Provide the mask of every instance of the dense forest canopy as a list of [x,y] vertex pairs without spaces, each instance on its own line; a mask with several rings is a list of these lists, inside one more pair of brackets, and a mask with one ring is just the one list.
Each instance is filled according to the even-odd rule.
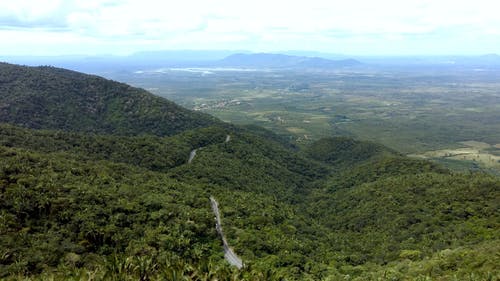
[[[410,159],[380,144],[341,137],[321,139],[302,150],[262,128],[229,125],[207,115],[190,111],[140,89],[101,78],[50,67],[26,67],[0,63],[0,226],[0,278],[11,280],[27,278],[45,280],[306,280],[498,280],[500,259],[499,177],[480,173],[455,173],[429,161]],[[219,201],[224,229],[229,243],[246,264],[242,271],[232,267],[224,260],[221,241],[217,234],[209,200],[210,195]],[[188,163],[189,154],[194,148],[198,151],[192,162]]]
[[208,115],[187,110],[169,101],[153,95],[141,89],[95,76],[87,75],[68,70],[46,66],[40,67],[24,67],[4,63],[0,63],[0,91],[1,95],[0,118],[3,122],[15,124],[33,129],[51,129],[106,134],[135,135],[146,134],[162,136],[175,134],[188,129],[198,128],[220,123],[214,118]]

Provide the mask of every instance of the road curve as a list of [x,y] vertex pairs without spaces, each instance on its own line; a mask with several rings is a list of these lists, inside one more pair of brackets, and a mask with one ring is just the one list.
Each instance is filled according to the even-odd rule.
[[[190,153],[188,160],[188,164],[190,164],[192,162],[196,155],[198,149],[193,149]],[[226,139],[225,139],[224,143],[228,143],[231,139],[231,136],[230,135],[226,135]]]
[[225,259],[232,265],[238,267],[236,268],[240,269],[244,266],[242,261],[234,252],[229,246],[225,237],[222,230],[220,214],[218,207],[218,204],[214,197],[210,197],[211,206],[215,216],[216,222],[216,229],[218,233],[221,237],[223,243],[224,255]]

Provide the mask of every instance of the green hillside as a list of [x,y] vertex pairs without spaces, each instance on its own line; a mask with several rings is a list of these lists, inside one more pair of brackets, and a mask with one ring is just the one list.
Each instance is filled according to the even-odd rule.
[[47,66],[39,67],[29,67],[0,63],[0,122],[16,124],[27,128],[44,129],[50,129],[108,134],[133,135],[148,134],[161,136],[170,135],[189,129],[202,127],[219,123],[216,119],[208,115],[187,110],[167,100],[160,98],[140,89],[99,77]]
[[331,165],[337,165],[344,166],[356,164],[376,157],[381,157],[387,155],[398,155],[398,153],[382,145],[366,141],[360,141],[345,137],[331,137],[321,139],[315,142],[305,150],[306,155],[313,159],[327,163]]
[[[145,96],[183,112],[177,120],[185,127],[165,123],[162,114],[149,116],[151,123],[112,123],[114,127],[97,126],[93,131],[83,126],[51,127],[51,115],[71,120],[70,113],[53,109],[55,113],[38,120],[44,130],[33,129],[33,124],[13,122],[7,114],[0,126],[0,279],[13,280],[139,280],[499,280],[500,219],[498,211],[500,196],[500,178],[480,173],[455,173],[427,161],[409,159],[382,145],[345,138],[331,138],[318,141],[302,151],[270,132],[259,128],[233,126],[189,111],[135,88],[129,95],[132,100]],[[246,264],[242,271],[230,266],[224,259],[221,241],[217,234],[209,200],[210,195],[216,197],[220,205],[223,227],[229,243]],[[58,73],[102,82],[108,86],[129,87],[99,78],[51,68],[28,68],[5,65],[10,68],[8,85],[28,90],[23,72]],[[40,108],[26,101],[28,96],[20,94],[18,99],[3,93],[2,112],[22,112],[28,107],[32,116],[42,116],[54,98],[48,89],[39,100]],[[95,118],[80,103],[71,105],[81,112],[80,121]],[[79,100],[77,91],[61,90],[55,90],[54,97],[67,92],[67,101]],[[195,148],[197,153],[189,164],[188,157]],[[95,93],[104,96],[117,89]],[[74,81],[69,76],[62,81]],[[58,83],[58,75],[51,83]],[[40,77],[41,84],[48,83]]]
[[0,124],[0,145],[9,147],[14,146],[46,153],[53,153],[62,152],[69,153],[83,160],[109,160],[114,162],[130,164],[156,171],[167,171],[172,168],[186,163],[190,151],[199,147],[222,142],[226,137],[228,130],[220,127],[210,127],[188,130],[171,137],[160,137],[149,135],[116,137],[112,135],[100,135],[68,132],[62,131],[32,130],[4,124]]

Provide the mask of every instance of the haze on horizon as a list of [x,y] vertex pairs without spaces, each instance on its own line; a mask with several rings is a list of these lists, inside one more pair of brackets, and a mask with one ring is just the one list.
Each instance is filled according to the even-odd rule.
[[257,52],[276,52],[288,50],[303,50],[353,55],[479,55],[500,52],[500,31],[499,2],[491,0],[464,1],[460,0],[410,0],[406,1],[388,0],[371,1],[355,0],[347,1],[325,0],[295,1],[269,1],[257,0],[251,1],[229,0],[201,1],[193,0],[175,1],[138,0],[30,0],[12,1],[0,0],[0,56],[52,55],[69,55],[73,54],[96,55],[104,54],[123,55],[141,51],[160,50],[247,50]]

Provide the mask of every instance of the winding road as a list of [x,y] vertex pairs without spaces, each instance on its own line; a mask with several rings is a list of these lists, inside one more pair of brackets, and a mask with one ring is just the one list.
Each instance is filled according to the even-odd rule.
[[[217,201],[211,195],[210,200],[212,209],[215,216],[216,222],[216,229],[218,233],[221,237],[223,243],[224,255],[225,259],[232,265],[237,267],[240,270],[243,266],[243,262],[234,252],[229,246],[225,237],[222,230],[220,214]],[[197,150],[202,148],[193,149],[190,153],[188,160],[188,165],[192,162],[196,155]],[[231,139],[230,135],[227,135],[224,143],[228,143]]]
[[191,163],[196,155],[196,153],[197,149],[195,149],[191,151],[189,156],[188,163],[189,164]]
[[[190,164],[192,162],[196,155],[197,151],[199,148],[197,149],[193,149],[190,153],[188,160],[188,164]],[[230,135],[227,135],[225,140],[224,143],[228,143],[231,139]]]
[[241,269],[243,266],[243,262],[234,252],[229,246],[225,237],[222,230],[220,214],[218,207],[218,204],[214,197],[210,197],[211,206],[215,216],[216,220],[216,229],[219,234],[221,237],[223,243],[224,255],[225,259],[232,265],[238,267],[236,268]]

